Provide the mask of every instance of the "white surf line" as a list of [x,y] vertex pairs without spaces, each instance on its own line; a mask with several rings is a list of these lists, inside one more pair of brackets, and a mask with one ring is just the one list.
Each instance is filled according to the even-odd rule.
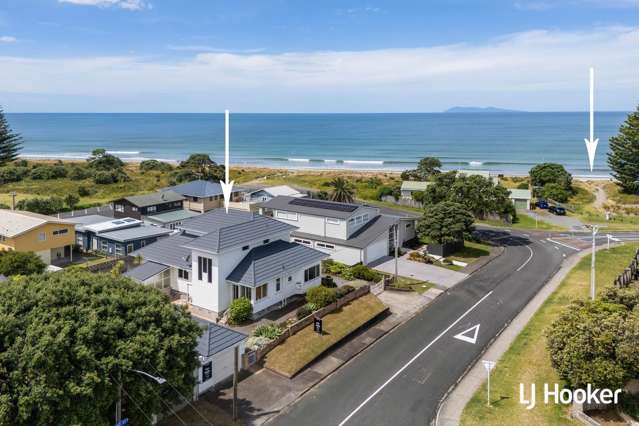
[[525,246],[529,249],[530,253],[529,257],[528,258],[520,267],[516,269],[516,272],[518,272],[526,266],[530,261],[533,258],[534,254],[533,250],[529,246]]
[[557,244],[570,249],[577,251],[582,251],[579,249],[564,243],[557,241],[554,240],[550,238],[547,238],[548,241],[552,243]]
[[343,426],[373,398],[379,393],[391,382],[426,351],[449,331],[467,315],[494,292],[491,290],[453,322],[427,345],[422,349],[412,358],[369,396],[343,420],[339,424],[339,426]]

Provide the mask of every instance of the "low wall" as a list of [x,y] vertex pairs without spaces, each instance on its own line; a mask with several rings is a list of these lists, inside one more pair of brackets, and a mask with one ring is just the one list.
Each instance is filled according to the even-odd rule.
[[636,250],[634,258],[631,262],[628,268],[627,268],[615,279],[614,283],[616,287],[620,288],[624,288],[628,286],[631,282],[639,278],[639,249]]
[[457,242],[441,244],[428,244],[427,249],[429,254],[443,257],[447,257],[464,248],[464,241],[457,241]]

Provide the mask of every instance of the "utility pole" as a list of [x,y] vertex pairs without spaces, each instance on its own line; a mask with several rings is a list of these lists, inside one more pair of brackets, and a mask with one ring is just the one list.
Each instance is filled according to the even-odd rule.
[[591,275],[590,292],[591,300],[595,301],[596,285],[596,235],[599,229],[599,225],[591,225],[592,233],[592,244],[591,267]]
[[394,244],[395,266],[395,284],[397,284],[398,280],[398,255],[399,247],[398,249],[399,235],[399,224],[396,224],[395,227]]
[[122,377],[121,370],[118,374],[118,398],[116,404],[115,424],[119,424],[121,422],[122,418]]

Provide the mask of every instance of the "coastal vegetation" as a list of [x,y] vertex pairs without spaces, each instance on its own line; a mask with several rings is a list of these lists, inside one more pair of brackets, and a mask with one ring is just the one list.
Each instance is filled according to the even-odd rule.
[[431,241],[440,244],[444,244],[469,239],[473,230],[474,217],[469,212],[463,204],[448,201],[443,201],[426,208],[423,218],[418,223],[417,228],[417,232],[421,240],[426,241]]
[[608,155],[608,164],[612,170],[613,176],[624,193],[631,194],[639,194],[639,106],[636,111],[630,113],[624,123],[620,126],[618,135],[614,136],[610,138],[610,149]]
[[5,117],[2,108],[0,108],[0,167],[16,160],[23,143],[21,136],[13,131]]
[[574,192],[572,185],[572,175],[566,171],[563,165],[555,163],[543,163],[535,166],[529,171],[530,183],[533,188],[533,194],[541,198],[550,199],[559,202],[566,202]]
[[39,274],[45,271],[46,265],[39,256],[32,252],[24,252],[9,250],[0,250],[0,275],[4,275],[6,277],[17,275],[28,275]]
[[431,177],[441,172],[442,163],[438,158],[432,157],[425,157],[420,160],[417,165],[417,168],[412,170],[405,170],[401,175],[402,180],[427,181],[431,179]]
[[332,190],[329,197],[331,201],[349,203],[353,202],[355,192],[352,185],[347,181],[343,178],[337,177],[328,183]]

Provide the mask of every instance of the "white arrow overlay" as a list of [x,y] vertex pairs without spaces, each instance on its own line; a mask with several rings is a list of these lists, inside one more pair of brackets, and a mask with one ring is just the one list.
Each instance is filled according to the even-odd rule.
[[230,181],[230,172],[229,149],[229,112],[227,109],[225,112],[225,181],[220,181],[223,193],[224,199],[224,206],[227,214],[229,207],[234,181]]
[[[475,344],[477,340],[479,328],[480,328],[480,324],[478,324],[454,336],[454,338],[459,340],[473,344]],[[472,333],[472,337],[468,336],[471,331]]]
[[584,139],[586,145],[589,162],[590,169],[591,173],[593,171],[595,155],[598,143],[599,140],[594,138],[594,68],[590,68],[589,99],[589,112],[590,130],[589,139]]

